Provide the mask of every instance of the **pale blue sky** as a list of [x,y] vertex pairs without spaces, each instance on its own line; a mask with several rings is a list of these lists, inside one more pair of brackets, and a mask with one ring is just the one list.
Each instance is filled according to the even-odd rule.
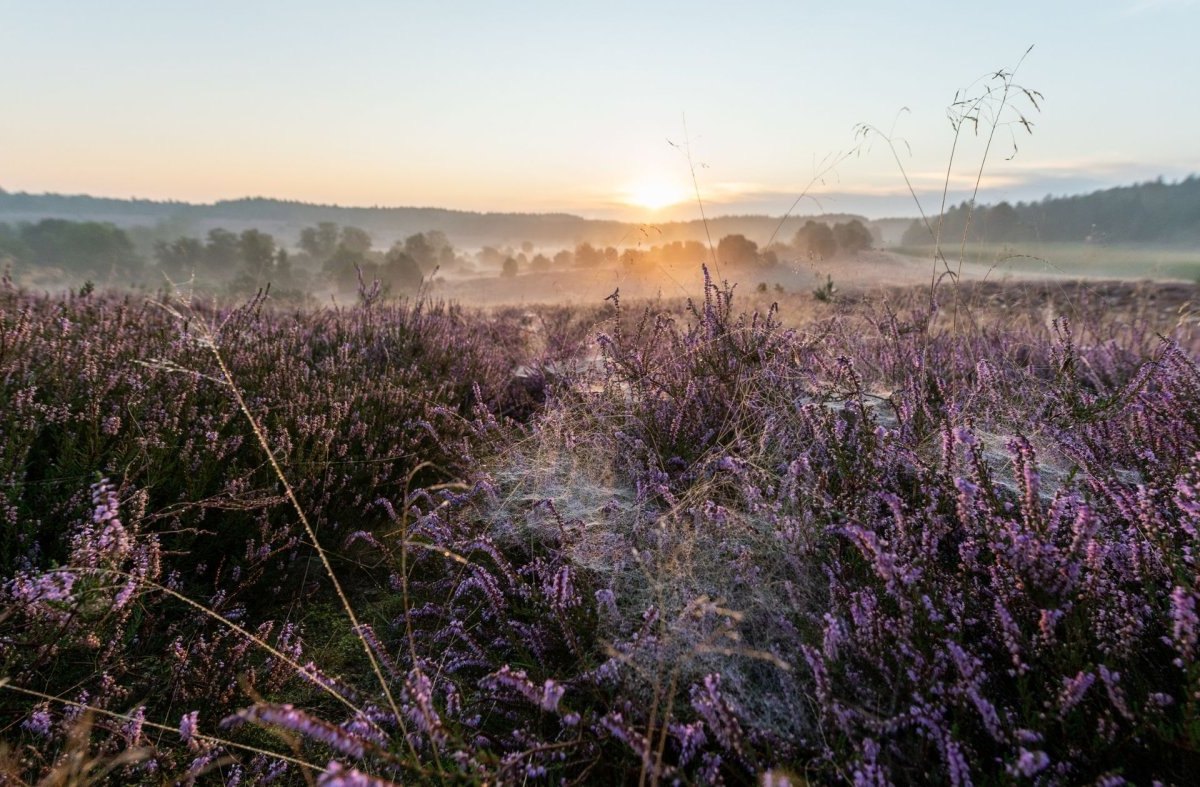
[[[812,176],[815,162],[853,147],[856,122],[888,127],[906,105],[896,129],[912,148],[901,152],[915,184],[929,200],[940,188],[953,136],[944,110],[957,91],[988,71],[1013,66],[1032,43],[1016,80],[1045,94],[1033,136],[1018,135],[1019,153],[1010,163],[1008,135],[1000,136],[985,174],[986,198],[1024,199],[1200,171],[1200,4],[1187,0],[1094,0],[1090,2],[925,3],[843,2],[428,2],[129,2],[0,2],[0,186],[9,190],[54,191],[206,201],[255,194],[342,204],[432,205],[480,210],[553,211],[628,217],[691,216],[694,203],[651,213],[622,203],[684,196],[690,184],[687,162],[666,140],[682,141],[685,113],[703,195],[716,212],[783,212]],[[818,187],[822,208],[878,215],[913,214],[897,166],[879,144],[841,163]],[[962,148],[955,186],[970,184],[981,148],[970,139]]]

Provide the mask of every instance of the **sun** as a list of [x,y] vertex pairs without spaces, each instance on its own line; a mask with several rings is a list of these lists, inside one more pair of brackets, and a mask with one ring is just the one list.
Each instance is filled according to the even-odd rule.
[[625,189],[622,195],[622,202],[632,206],[654,211],[659,210],[679,203],[687,199],[687,192],[681,187],[662,180],[644,180],[635,183]]

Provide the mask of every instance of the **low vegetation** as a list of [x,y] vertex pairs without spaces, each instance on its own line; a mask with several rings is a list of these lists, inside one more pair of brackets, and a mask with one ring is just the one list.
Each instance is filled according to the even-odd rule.
[[290,311],[257,299],[232,310],[177,297],[0,292],[0,470],[5,527],[0,542],[0,773],[6,781],[158,783],[746,783],[1185,783],[1200,761],[1196,553],[1200,545],[1200,334],[1186,285],[1115,292],[1097,285],[963,286],[953,316],[923,289],[834,298],[788,295],[783,311],[744,312],[732,289],[706,277],[703,300],[629,305],[615,295],[601,308],[471,311],[435,302],[364,299],[356,309]]

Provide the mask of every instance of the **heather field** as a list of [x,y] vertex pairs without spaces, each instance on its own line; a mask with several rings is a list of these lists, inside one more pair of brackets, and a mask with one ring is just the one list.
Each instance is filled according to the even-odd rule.
[[1200,543],[1200,346],[1193,285],[1020,284],[880,290],[843,299],[788,295],[779,308],[706,278],[703,299],[481,310],[427,301],[365,302],[344,310],[286,311],[262,297],[229,309],[169,296],[0,292],[0,506],[0,783],[449,784],[1187,783],[1200,762],[1196,553]]

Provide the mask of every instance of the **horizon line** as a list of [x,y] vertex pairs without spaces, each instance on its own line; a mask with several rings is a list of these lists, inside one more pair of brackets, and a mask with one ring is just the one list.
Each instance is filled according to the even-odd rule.
[[[141,197],[136,195],[120,196],[80,192],[9,190],[0,184],[0,195],[40,198],[52,197],[89,199],[131,203],[148,203],[156,205],[200,208],[251,202],[267,202],[305,207],[343,210],[384,211],[397,210],[438,211],[471,215],[561,217],[591,222],[626,224],[684,224],[725,219],[764,218],[784,220],[801,217],[848,216],[871,221],[879,221],[918,218],[914,215],[909,216],[899,215],[870,218],[861,213],[852,211],[822,211],[818,213],[723,213],[705,218],[669,219],[658,221],[643,221],[614,218],[596,218],[562,210],[528,211],[487,209],[481,210],[433,205],[366,204],[346,204],[269,196],[261,194],[205,200]],[[1176,185],[1200,176],[1199,171],[1171,179],[1164,175],[1123,183],[1119,185],[1046,195],[1036,200],[1020,200],[1016,203],[1034,204],[1047,200],[1089,195],[1117,189],[1143,186],[1161,182],[1165,185]],[[680,207],[692,203],[680,202],[666,207]],[[1014,203],[1008,200],[999,200],[996,204],[1004,202]],[[865,193],[856,196],[878,196]],[[846,196],[857,195],[852,190]],[[707,205],[720,204],[706,201]]]

